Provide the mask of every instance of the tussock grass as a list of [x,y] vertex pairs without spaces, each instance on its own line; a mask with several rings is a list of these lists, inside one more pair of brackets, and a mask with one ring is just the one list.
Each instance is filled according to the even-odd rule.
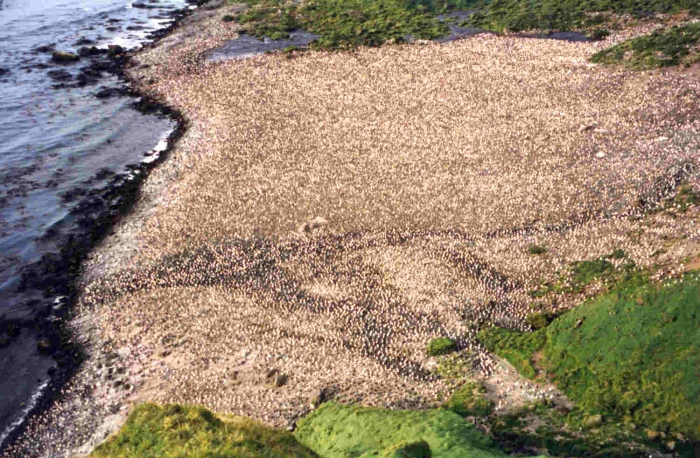
[[290,458],[307,458],[318,457],[315,453],[300,445],[292,435],[284,431],[274,429],[244,417],[220,417],[201,407],[189,407],[177,405],[165,405],[143,404],[136,407],[119,433],[97,447],[90,456],[94,458],[167,457],[185,457]]
[[491,439],[477,430],[475,426],[465,421],[456,413],[446,410],[407,411],[344,405],[335,403],[327,403],[299,422],[295,435],[299,442],[326,458],[385,456],[402,456],[390,454],[397,445],[414,443],[423,441],[429,445],[432,458],[442,458],[453,457],[490,458],[507,456],[493,446]]

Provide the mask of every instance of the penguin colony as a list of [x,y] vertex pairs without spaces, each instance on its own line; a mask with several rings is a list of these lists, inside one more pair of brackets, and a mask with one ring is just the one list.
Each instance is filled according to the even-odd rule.
[[[482,36],[445,45],[393,46],[342,53],[311,52],[291,58],[275,55],[214,64],[206,63],[205,53],[235,36],[236,24],[222,22],[226,8],[200,11],[156,46],[140,54],[130,73],[149,92],[184,113],[189,128],[170,156],[145,182],[140,206],[88,264],[86,283],[74,325],[92,353],[108,352],[89,360],[52,410],[31,423],[29,439],[6,451],[6,456],[71,456],[86,439],[102,440],[110,427],[95,428],[95,418],[117,414],[133,401],[201,403],[216,411],[250,416],[277,426],[290,426],[320,391],[341,401],[401,408],[432,406],[453,387],[436,374],[441,361],[426,356],[425,347],[434,336],[455,338],[469,377],[485,379],[498,406],[509,409],[528,391],[535,397],[552,397],[551,387],[532,387],[507,371],[475,341],[476,327],[487,323],[528,331],[529,291],[556,278],[572,262],[600,257],[622,248],[639,266],[664,265],[663,276],[681,273],[679,260],[700,252],[697,208],[675,215],[651,210],[685,182],[698,189],[699,83],[681,72],[639,74],[597,67],[586,62],[589,55],[612,42],[580,43]],[[546,247],[546,253],[534,256],[527,251],[532,244]],[[552,307],[567,308],[577,301],[564,298]]]
[[[496,368],[495,359],[476,342],[474,324],[493,324],[526,331],[530,299],[526,293],[573,261],[592,259],[622,247],[639,265],[654,263],[649,254],[683,229],[695,235],[694,220],[681,224],[656,216],[655,227],[633,242],[628,235],[644,226],[632,217],[645,214],[682,182],[695,183],[700,141],[700,83],[681,74],[642,75],[596,67],[586,62],[593,44],[481,36],[446,45],[393,46],[342,53],[310,52],[292,59],[277,55],[207,65],[198,59],[169,60],[168,74],[155,79],[149,90],[183,112],[191,125],[167,170],[171,177],[160,204],[141,223],[131,268],[115,269],[86,287],[82,305],[98,312],[102,336],[140,362],[140,377],[152,401],[204,404],[214,410],[252,416],[276,425],[288,424],[318,390],[332,388],[340,400],[396,407],[419,407],[433,404],[450,389],[424,353],[428,341],[441,335],[455,339],[476,376],[488,377]],[[529,244],[544,244],[549,252],[539,257],[528,254]],[[194,38],[191,50],[207,48]],[[287,375],[279,384],[274,374]]]

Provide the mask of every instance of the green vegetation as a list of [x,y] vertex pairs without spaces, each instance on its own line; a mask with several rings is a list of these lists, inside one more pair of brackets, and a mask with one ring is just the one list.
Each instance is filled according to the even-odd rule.
[[363,45],[368,46],[378,46],[388,41],[402,41],[408,36],[420,39],[431,39],[446,35],[448,31],[447,26],[435,17],[435,13],[456,9],[465,8],[474,1],[468,0],[319,0],[312,2],[297,3],[275,0],[245,0],[250,8],[238,18],[239,22],[245,25],[247,32],[257,37],[266,36],[273,39],[287,38],[292,30],[303,29],[321,36],[312,43],[313,47],[326,49],[349,48]]
[[[572,263],[569,267],[556,281],[543,284],[540,288],[528,292],[532,298],[543,298],[552,293],[557,294],[576,294],[584,292],[587,286],[597,281],[612,285],[643,275],[642,271],[637,269],[633,261],[629,260],[616,268],[611,259],[618,261],[624,260],[627,256],[624,250],[618,249],[609,254],[598,259],[576,262]],[[539,310],[546,308],[546,304],[540,301],[532,304]]]
[[621,64],[632,69],[643,70],[665,67],[676,66],[682,64],[690,64],[700,61],[700,53],[697,46],[700,42],[700,23],[692,23],[682,26],[676,26],[666,29],[656,31],[649,35],[638,37],[624,42],[599,52],[592,56],[591,60],[596,63],[611,64]]
[[532,255],[538,255],[546,253],[547,251],[545,247],[540,245],[530,245],[528,248],[528,252]]
[[546,341],[544,330],[540,330],[532,333],[523,333],[495,327],[489,327],[479,332],[479,341],[486,346],[488,350],[509,362],[512,365],[525,377],[529,379],[534,379],[537,374],[534,366],[532,360],[533,355],[543,347]]
[[696,0],[481,0],[478,4],[479,11],[472,17],[472,24],[499,32],[506,30],[517,32],[531,30],[585,31],[593,35],[606,34],[601,28],[609,19],[604,15],[593,13],[602,13],[629,14],[635,17],[643,17],[651,13],[663,13],[672,14],[684,11],[694,14],[700,13],[700,6]]
[[[683,445],[671,439],[665,443],[644,444],[647,437],[644,431],[631,424],[609,421],[601,417],[599,422],[590,422],[594,418],[575,411],[570,413],[568,409],[552,407],[541,402],[524,406],[511,412],[490,418],[489,423],[491,433],[499,444],[509,452],[516,453],[525,450],[546,450],[551,456],[566,457],[596,456],[601,457],[648,457],[656,450],[669,451],[669,441],[673,441],[674,451],[681,451]],[[579,429],[587,422],[597,424],[594,428]]]
[[[406,411],[343,405],[335,403],[326,403],[299,422],[295,435],[298,441],[325,458],[333,458],[385,456],[402,456],[397,454],[391,455],[399,444],[413,444],[423,441],[428,444],[433,458],[455,457],[486,458],[506,456],[494,447],[491,439],[477,430],[475,426],[465,421],[456,413],[446,410]],[[425,455],[403,455],[407,456],[427,456]]]
[[552,312],[538,312],[529,314],[526,318],[526,322],[535,330],[542,329],[548,325],[554,320],[555,316]]
[[469,382],[456,390],[448,401],[443,406],[443,408],[450,410],[464,417],[468,416],[485,417],[492,413],[494,406],[494,402],[485,397],[486,390],[481,383],[473,382]]
[[242,458],[317,457],[315,453],[300,445],[292,435],[284,431],[274,429],[243,417],[219,417],[204,408],[173,405],[160,406],[152,404],[143,404],[136,407],[119,433],[96,448],[90,457],[97,458],[105,457],[139,458],[148,456],[171,457],[233,457]]
[[435,356],[444,355],[453,352],[457,350],[457,343],[453,340],[448,338],[440,337],[432,340],[428,345],[426,349],[426,353],[430,356]]
[[555,320],[547,327],[534,333],[522,333],[495,328],[483,330],[479,337],[488,348],[509,361],[527,378],[535,377],[532,356],[544,349],[540,364],[583,414],[602,414],[604,418],[642,426],[658,434],[678,434],[696,441],[700,440],[700,281],[695,273],[681,280],[658,286],[640,277],[630,278],[608,293],[591,300]]

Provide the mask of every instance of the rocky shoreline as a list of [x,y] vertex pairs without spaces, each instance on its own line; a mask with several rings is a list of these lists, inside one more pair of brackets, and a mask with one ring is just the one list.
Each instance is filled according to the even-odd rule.
[[[50,356],[57,365],[49,371],[50,378],[28,405],[21,423],[17,424],[2,440],[2,456],[15,456],[13,450],[21,444],[35,442],[34,436],[27,439],[28,432],[50,414],[55,405],[66,398],[65,391],[83,368],[89,357],[88,343],[72,325],[83,264],[90,254],[108,235],[119,222],[130,214],[138,198],[141,186],[152,170],[164,161],[187,127],[180,113],[133,89],[125,72],[134,54],[117,45],[111,45],[107,48],[87,47],[92,43],[84,42],[77,55],[58,51],[52,46],[46,46],[34,52],[52,54],[52,61],[60,65],[66,61],[74,62],[81,58],[88,61],[74,84],[72,75],[59,69],[48,72],[48,76],[57,82],[53,89],[64,89],[96,84],[103,72],[118,77],[122,87],[109,87],[95,93],[96,98],[124,96],[134,99],[133,108],[141,114],[154,114],[171,119],[175,126],[159,144],[145,155],[145,160],[127,167],[127,174],[114,176],[105,187],[88,192],[78,189],[66,199],[79,201],[69,215],[75,225],[68,231],[55,227],[44,236],[59,248],[59,252],[45,255],[37,262],[23,269],[20,290],[44,291],[46,306],[40,307],[43,311],[26,322],[11,319],[0,322],[0,333],[9,337],[2,345],[11,345],[14,338],[27,328],[37,332],[40,352]],[[168,35],[192,10],[187,8],[169,13],[174,20],[170,25],[150,33],[148,38],[154,42]]]

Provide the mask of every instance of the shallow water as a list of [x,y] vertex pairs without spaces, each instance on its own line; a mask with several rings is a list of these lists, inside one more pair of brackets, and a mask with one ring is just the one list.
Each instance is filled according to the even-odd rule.
[[[50,379],[57,362],[38,351],[37,343],[44,335],[52,313],[60,308],[62,288],[36,280],[37,265],[47,254],[58,252],[71,234],[79,245],[92,220],[101,216],[109,208],[104,196],[108,187],[128,179],[131,164],[138,164],[174,127],[173,121],[160,114],[143,115],[133,107],[135,99],[124,95],[123,84],[115,74],[118,70],[103,51],[70,64],[51,63],[51,49],[76,53],[81,46],[101,48],[117,44],[127,48],[138,47],[149,39],[149,34],[171,22],[177,9],[186,7],[185,0],[154,0],[141,4],[126,0],[0,0],[0,140],[0,445],[31,405],[33,394]],[[49,44],[48,52],[35,49]]]

